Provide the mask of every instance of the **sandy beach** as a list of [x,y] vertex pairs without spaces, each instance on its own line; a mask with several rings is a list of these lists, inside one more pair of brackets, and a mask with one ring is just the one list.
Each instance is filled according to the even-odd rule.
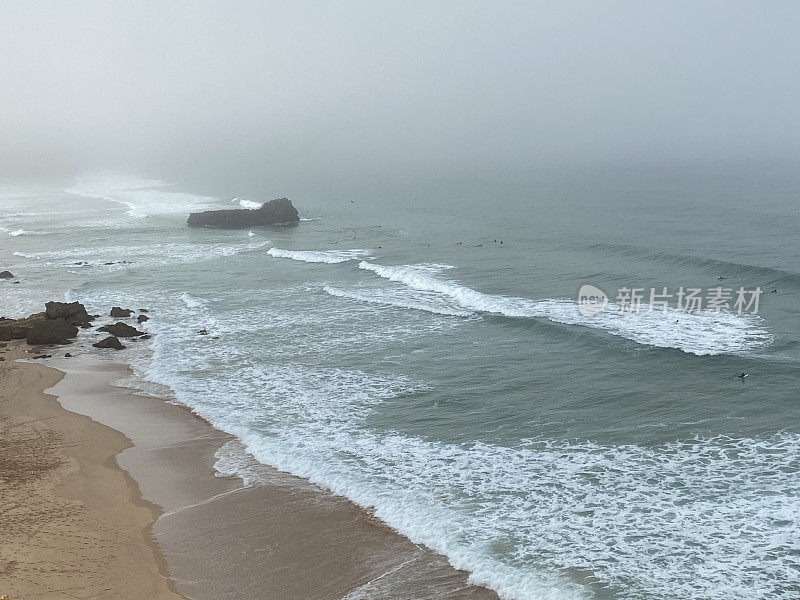
[[233,439],[181,407],[112,384],[130,373],[126,365],[97,359],[96,351],[70,348],[77,356],[67,359],[59,349],[46,365],[15,361],[26,356],[26,345],[14,341],[2,350],[6,361],[0,363],[0,424],[3,428],[1,530],[5,542],[0,550],[0,593],[12,598],[189,598],[193,599],[496,598],[495,593],[468,583],[466,573],[451,568],[445,558],[397,534],[361,508],[302,479],[253,463],[259,484],[246,486],[240,477],[214,475],[215,453]]
[[116,464],[115,455],[132,445],[124,435],[85,416],[65,410],[53,396],[43,392],[64,378],[62,372],[41,365],[17,363],[13,359],[25,356],[26,345],[16,342],[3,349],[4,362],[0,363],[0,536],[0,592],[13,600],[21,598],[135,598],[164,600],[180,598],[166,574],[166,565],[152,538],[150,527],[161,511],[155,505],[142,499],[135,481]]

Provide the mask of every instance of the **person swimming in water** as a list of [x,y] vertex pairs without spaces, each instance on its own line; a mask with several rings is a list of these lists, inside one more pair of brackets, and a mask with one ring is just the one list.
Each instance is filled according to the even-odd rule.
[[740,375],[737,375],[736,378],[743,380],[749,376],[749,374],[744,372]]

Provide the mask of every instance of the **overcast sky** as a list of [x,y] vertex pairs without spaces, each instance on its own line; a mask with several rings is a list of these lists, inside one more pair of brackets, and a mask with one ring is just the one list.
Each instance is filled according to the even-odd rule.
[[367,172],[404,174],[522,171],[544,165],[616,164],[779,159],[797,160],[800,125],[800,1],[685,1],[409,2],[270,2],[266,1],[186,2],[0,2],[0,175],[77,171],[89,168],[255,169],[321,181]]

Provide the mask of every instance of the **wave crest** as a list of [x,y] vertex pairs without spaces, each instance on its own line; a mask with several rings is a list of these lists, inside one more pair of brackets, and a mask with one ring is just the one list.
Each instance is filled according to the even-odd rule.
[[311,263],[316,263],[337,264],[370,256],[370,250],[361,249],[318,251],[295,251],[282,249],[273,247],[268,250],[268,254],[277,258],[286,258],[299,261]]
[[566,299],[532,299],[484,293],[449,280],[438,277],[431,265],[410,265],[388,266],[363,261],[357,266],[388,280],[400,283],[420,292],[440,294],[452,300],[458,307],[472,311],[496,314],[514,318],[543,318],[559,323],[593,328],[643,344],[666,348],[672,348],[698,355],[710,355],[754,351],[771,343],[773,338],[763,325],[763,321],[759,316],[708,312],[689,314],[671,309],[666,312],[620,312],[612,302],[605,311],[593,316],[580,315],[577,301]]

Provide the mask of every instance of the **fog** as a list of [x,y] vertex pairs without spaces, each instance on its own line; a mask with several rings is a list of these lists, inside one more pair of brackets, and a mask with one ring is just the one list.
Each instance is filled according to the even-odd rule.
[[478,177],[497,181],[548,168],[776,162],[795,164],[800,154],[800,3],[796,2],[666,2],[80,2],[0,3],[0,177],[59,175],[108,168],[184,178],[212,174],[222,180],[255,179],[280,189],[303,183],[319,189]]

